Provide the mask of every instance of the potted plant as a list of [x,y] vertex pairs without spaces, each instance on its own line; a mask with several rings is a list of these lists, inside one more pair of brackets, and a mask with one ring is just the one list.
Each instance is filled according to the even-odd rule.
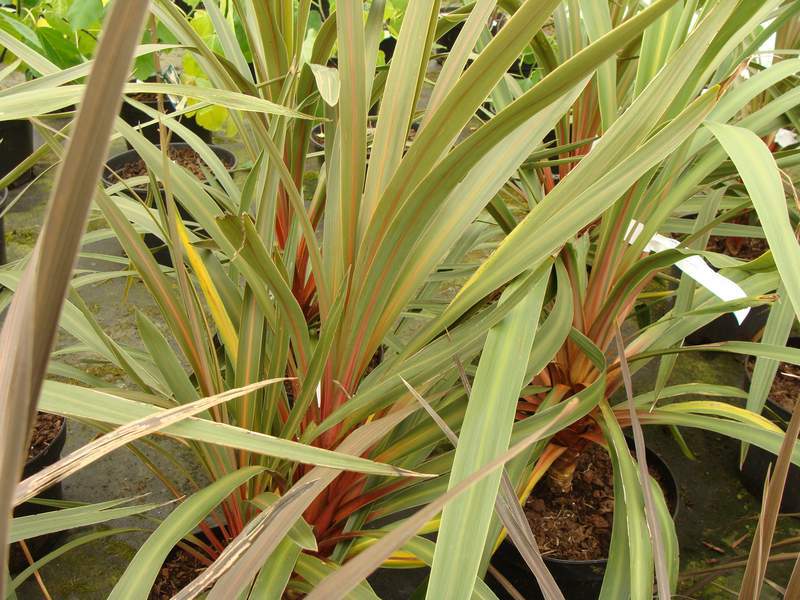
[[[43,0],[25,4],[21,2],[0,6],[0,29],[16,43],[24,46],[40,54],[42,59],[34,65],[19,61],[19,68],[26,78],[33,79],[43,74],[79,65],[90,58],[95,48],[105,6],[100,2],[51,2]],[[0,154],[0,178],[5,177],[33,153],[33,128],[30,121],[24,119],[5,120],[0,123],[0,143],[2,147]],[[6,42],[3,46],[1,62],[7,65],[21,59]],[[34,174],[30,168],[15,179],[14,184],[28,183]]]
[[[31,434],[31,440],[27,449],[25,464],[22,476],[26,479],[59,460],[66,441],[67,433],[66,419],[56,415],[39,412]],[[25,540],[25,549],[20,543],[12,544],[9,568],[12,573],[18,573],[28,566],[31,560],[35,561],[54,549],[57,537],[49,534]],[[40,514],[54,508],[36,504],[34,500],[17,506],[14,511],[14,517],[21,517]],[[37,498],[49,500],[61,500],[63,496],[60,482],[43,491]]]

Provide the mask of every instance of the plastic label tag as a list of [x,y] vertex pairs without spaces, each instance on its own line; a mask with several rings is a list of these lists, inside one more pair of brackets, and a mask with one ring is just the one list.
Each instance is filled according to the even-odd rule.
[[[676,262],[675,266],[699,284],[706,288],[717,297],[726,302],[748,297],[745,291],[736,283],[712,269],[702,256],[694,255]],[[659,252],[670,249],[674,249],[681,245],[679,241],[656,233],[646,245],[644,249],[645,252]],[[644,228],[644,224],[632,219],[625,236],[626,241],[631,244],[638,238]],[[751,311],[749,307],[732,312],[740,325]]]

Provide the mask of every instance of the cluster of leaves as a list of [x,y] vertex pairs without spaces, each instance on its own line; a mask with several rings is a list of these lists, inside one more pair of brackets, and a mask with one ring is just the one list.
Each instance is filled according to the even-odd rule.
[[[211,597],[279,597],[284,593],[325,599],[350,592],[375,597],[364,577],[380,565],[432,567],[427,597],[493,597],[483,578],[497,541],[507,530],[550,597],[560,597],[537,552],[519,505],[551,466],[561,480],[569,476],[571,451],[588,442],[607,446],[614,467],[615,519],[603,598],[649,598],[655,581],[663,598],[674,592],[679,569],[675,529],[661,491],[646,474],[640,424],[708,429],[781,454],[781,465],[800,464],[800,446],[758,413],[777,360],[800,364],[800,351],[784,347],[789,329],[800,313],[798,213],[780,172],[798,164],[797,147],[773,154],[762,139],[795,122],[798,59],[787,57],[745,79],[738,74],[770,34],[796,21],[800,5],[780,0],[727,2],[481,0],[442,16],[435,0],[395,5],[341,1],[316,14],[310,0],[205,2],[188,15],[167,0],[155,0],[151,9],[162,37],[187,48],[185,76],[194,84],[143,83],[93,87],[90,80],[84,106],[124,93],[165,93],[224,109],[252,168],[244,178],[234,178],[211,149],[174,118],[137,105],[193,147],[209,167],[200,182],[122,121],[114,126],[146,162],[150,174],[95,188],[93,214],[106,225],[81,238],[83,221],[57,238],[63,195],[88,213],[92,189],[71,189],[87,165],[99,174],[99,149],[82,159],[81,113],[61,172],[49,224],[31,258],[0,271],[0,302],[13,308],[0,341],[10,345],[31,323],[25,310],[38,310],[30,356],[38,371],[0,362],[0,408],[12,412],[7,382],[26,379],[25,405],[40,408],[113,429],[102,438],[6,494],[15,505],[119,446],[158,432],[185,440],[213,483],[196,489],[155,529],[113,590],[112,597],[146,598],[167,554],[185,537],[210,566],[180,597],[193,597],[212,584]],[[65,73],[36,47],[23,46],[14,53],[43,76],[0,93],[0,117],[32,119],[79,100],[91,62]],[[144,283],[160,312],[158,321],[139,313],[137,325],[144,351],[109,337],[80,297],[80,287],[122,276]],[[712,349],[760,357],[747,411],[713,398],[748,394],[706,382],[668,386],[677,353]],[[681,260],[699,253],[745,290],[745,297],[725,303],[684,275],[659,301],[672,300],[664,315],[622,338],[619,328],[637,306],[653,301],[646,287]],[[686,336],[729,310],[767,303],[778,292],[762,343],[729,342],[711,347],[683,347]],[[11,524],[11,539],[150,509],[104,504]],[[70,272],[79,245],[106,236],[116,237],[125,252],[123,271]],[[772,250],[751,263],[704,251],[709,234],[765,236]],[[112,389],[61,360],[65,354],[88,351],[124,372],[135,391]],[[625,384],[631,373],[657,357],[661,360],[656,390],[637,396]],[[426,69],[441,37],[460,22],[460,32],[431,83]],[[378,50],[389,15],[398,43],[388,68],[380,67]],[[685,236],[680,247],[648,255],[645,245],[656,233]],[[172,267],[157,264],[142,235],[157,236],[169,250]],[[49,343],[58,325],[79,342],[51,356]],[[144,2],[133,0],[118,12],[144,20]],[[729,223],[743,208],[756,212],[758,225]],[[524,78],[508,72],[520,58],[536,67]],[[633,427],[639,466],[629,450],[622,427]],[[315,123],[325,134],[322,152],[310,144]],[[134,47],[138,30],[127,37],[129,57],[154,51]],[[150,463],[178,498],[184,491]],[[113,14],[105,36],[123,36]],[[663,403],[691,393],[709,399]],[[57,138],[47,137],[56,156],[65,154]],[[632,220],[643,224],[636,240],[628,234]],[[614,394],[625,386],[627,401],[613,405]],[[115,105],[103,112],[110,135]],[[211,544],[190,536],[199,524]],[[303,188],[309,171],[318,173],[311,190]],[[767,519],[758,543],[770,544]],[[44,302],[26,309],[31,292]],[[146,200],[130,190],[148,185]],[[757,568],[747,585],[760,586]],[[436,544],[421,535],[438,530]]]
[[[35,2],[21,2],[16,8],[10,7],[0,9],[0,29],[13,36],[46,57],[54,64],[63,69],[83,63],[93,56],[104,15],[106,2],[99,0],[87,0],[78,2],[71,0],[42,0]],[[3,60],[9,64],[15,57],[13,51],[6,47]],[[33,74],[35,69],[30,65]]]

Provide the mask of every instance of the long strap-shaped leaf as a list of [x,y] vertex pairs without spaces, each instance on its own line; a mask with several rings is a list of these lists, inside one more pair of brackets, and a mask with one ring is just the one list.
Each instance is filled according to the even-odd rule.
[[18,484],[14,498],[15,506],[35,496],[42,491],[118,448],[210,408],[284,379],[271,379],[206,398],[136,420],[108,433],[76,450],[55,463],[36,473]]
[[432,92],[428,101],[427,108],[419,128],[424,129],[436,110],[460,77],[480,35],[484,30],[491,14],[497,4],[496,0],[478,0],[473,7],[457,38],[453,47],[448,53],[444,64],[438,75]]
[[765,233],[784,286],[795,311],[795,316],[800,317],[800,248],[790,223],[785,197],[778,168],[772,155],[758,136],[751,131],[738,127],[710,122],[706,124],[732,159],[744,182]]
[[339,104],[339,126],[337,134],[340,139],[340,156],[339,197],[341,232],[341,252],[346,266],[351,265],[355,256],[357,233],[357,224],[365,175],[367,113],[363,3],[359,0],[340,0],[337,7],[337,35],[339,67],[342,85]]
[[140,548],[114,587],[109,596],[109,600],[145,600],[149,595],[154,582],[168,554],[177,543],[191,532],[221,502],[231,493],[244,483],[261,472],[264,467],[246,467],[230,473],[222,478],[192,495],[178,506],[159,526]]
[[386,185],[394,173],[403,155],[408,129],[416,98],[416,85],[412,85],[416,80],[422,64],[426,64],[428,57],[422,53],[427,48],[425,43],[432,14],[438,7],[438,2],[431,0],[421,0],[410,4],[404,16],[395,54],[392,59],[381,105],[371,153],[359,220],[359,229],[363,232]]
[[[244,530],[228,545],[213,564],[187,586],[174,596],[172,600],[188,600],[195,597],[219,578],[219,583],[208,598],[228,598],[229,591],[235,586],[241,588],[251,581],[254,573],[263,562],[257,546],[262,530],[281,516],[281,514],[291,509],[294,503],[302,501],[303,494],[318,481],[311,478],[302,484],[294,485],[286,494],[248,523]],[[262,537],[261,542],[265,541]]]
[[[774,473],[770,475],[763,499],[761,517],[754,535],[750,553],[745,570],[739,596],[740,600],[748,600],[752,598],[760,597],[768,564],[767,558],[770,546],[771,547],[787,479],[788,471],[791,464],[791,456],[800,432],[800,411],[796,407],[791,418],[779,452],[776,460]],[[787,594],[785,598],[793,598]]]
[[[532,285],[525,297],[502,322],[489,331],[482,355],[462,427],[449,481],[451,489],[485,463],[495,458],[507,449],[523,379],[536,332],[550,272],[548,267]],[[470,594],[478,571],[500,481],[501,471],[474,486],[460,498],[447,505],[443,512],[428,590],[427,598],[440,598],[450,594],[457,598],[467,598]]]
[[[416,475],[412,472],[357,457],[347,456],[337,452],[263,434],[202,418],[191,417],[164,428],[163,433],[179,437],[242,450],[306,464],[317,464],[344,470],[362,471],[367,473],[390,475]],[[42,394],[42,408],[47,411],[83,419],[90,419],[117,425],[122,425],[163,411],[151,405],[138,402],[109,393],[56,382],[50,381],[45,383]]]
[[[795,311],[795,316],[800,317],[800,248],[791,226],[779,172],[771,154],[762,141],[750,130],[710,122],[708,126],[730,156],[743,180],[757,212],[768,241],[785,290]],[[757,597],[760,593],[766,569],[766,561],[759,561],[755,556],[759,548],[767,548],[771,544],[792,448],[800,430],[800,412],[795,411],[764,501],[765,505],[746,569],[739,598]]]
[[[694,102],[681,115],[639,147],[629,161],[621,162],[598,180],[584,182],[585,188],[569,201],[559,192],[571,179],[579,177],[577,169],[551,192],[514,230],[482,265],[464,286],[442,315],[426,327],[428,335],[446,326],[486,294],[551,254],[584,227],[610,207],[637,179],[665,158],[696,129],[715,101],[715,92],[710,92]],[[555,211],[551,201],[572,207],[567,212]],[[618,120],[612,129],[623,123],[623,117]],[[611,150],[608,146],[605,151],[617,153],[617,149]],[[598,147],[589,156],[599,152]]]
[[[659,600],[668,600],[671,596],[671,590],[667,562],[664,552],[663,535],[657,516],[648,468],[644,438],[641,426],[633,399],[633,385],[625,354],[625,348],[619,327],[615,327],[615,341],[625,388],[634,438],[636,457],[639,469],[639,483],[641,487],[647,526],[650,533],[650,548],[655,566],[657,588]],[[618,463],[622,466],[630,460],[630,455],[626,453],[626,449],[621,438],[621,432],[616,421],[607,422],[609,429],[612,433],[612,443],[618,456]],[[631,563],[632,573],[643,570],[638,565],[647,562],[639,560],[646,551],[639,553],[631,546],[631,555],[636,557],[637,563]],[[638,494],[638,490],[632,494],[627,479],[623,473],[622,482],[625,489],[626,503]],[[652,594],[652,574],[647,572],[644,578],[648,585],[643,590],[648,597]],[[604,416],[611,416],[607,404],[603,402],[602,407]]]
[[[563,600],[563,596],[558,588],[556,583],[543,561],[524,511],[517,500],[516,493],[507,470],[505,468],[501,474],[500,487],[495,503],[495,510],[500,520],[526,563],[536,578],[543,593],[547,599]],[[454,446],[458,447],[459,439],[448,425],[419,393],[404,380],[405,385],[421,404]],[[471,395],[471,388],[462,367],[461,372],[465,387]],[[473,595],[479,592],[477,583],[483,581],[478,577]],[[433,560],[433,555],[431,555],[429,565]]]
[[[12,308],[0,334],[0,348],[4,349],[0,372],[0,479],[5,482],[16,481],[19,475],[28,427],[32,424],[42,380],[46,372],[49,355],[94,191],[108,147],[112,127],[121,103],[120,92],[125,81],[142,28],[149,0],[131,0],[114,4],[109,14],[97,56],[77,118],[67,154],[57,176],[44,226],[23,279],[22,292],[12,303]],[[11,486],[5,486],[0,492],[0,564],[6,565],[7,516],[10,512]],[[5,571],[0,572],[0,597],[4,596]]]
[[[364,250],[354,275],[354,285],[371,290],[369,294],[354,294],[359,322],[350,324],[351,336],[357,341],[368,331],[375,331],[375,322],[382,314],[381,298],[373,297],[374,289],[385,295],[390,288],[385,281],[398,278],[403,272],[398,263],[406,258],[406,254],[396,251],[397,246],[409,245],[422,226],[427,225],[440,203],[483,157],[487,149],[505,141],[521,120],[529,118],[562,96],[601,63],[666,9],[671,0],[653,5],[604,37],[551,74],[461,143],[427,175],[413,191],[407,189],[412,179],[402,180],[401,173],[417,148],[421,149],[424,133],[435,131],[435,118],[416,140],[386,191],[373,219],[372,230],[364,240]],[[492,50],[505,31],[508,24],[460,79],[458,85],[470,80],[469,75],[480,63],[481,58]],[[469,305],[509,280],[511,275],[498,284],[487,277],[482,278],[488,289],[470,297]],[[443,102],[438,112],[450,110],[449,103]],[[389,208],[395,201],[402,204],[402,209]],[[441,323],[438,319],[432,327],[441,332]],[[413,181],[425,174],[421,167]],[[528,240],[537,237],[519,233]],[[405,203],[396,194],[406,197]],[[515,275],[527,269],[520,268]],[[555,189],[568,182],[570,177]],[[528,218],[535,223],[538,218]],[[448,310],[448,318],[454,314]]]
[[[214,599],[236,597],[249,583],[256,573],[251,567],[254,554],[258,564],[264,564],[310,504],[336,477],[341,472],[336,469],[317,467],[300,479],[293,487],[302,491],[292,498],[291,506],[284,505],[283,512],[276,518],[266,521],[264,527],[258,531],[248,549],[244,551],[242,567],[234,565],[229,573],[228,582],[235,578],[236,586],[211,590]],[[346,454],[359,455],[382,438],[414,411],[413,407],[396,411],[388,416],[371,422],[352,432],[344,442],[337,447],[338,452]],[[242,570],[248,570],[247,577],[243,577]],[[195,597],[187,593],[186,598]]]
[[140,504],[129,506],[120,506],[134,499],[118,499],[99,503],[85,505],[38,514],[14,518],[11,524],[10,541],[14,542],[48,534],[80,527],[102,523],[115,519],[128,517],[152,510],[162,505],[154,503]]
[[400,526],[371,546],[368,552],[364,552],[349,561],[343,568],[329,576],[309,594],[308,600],[323,600],[345,594],[381,564],[393,551],[401,546],[421,529],[423,525],[443,509],[451,501],[467,491],[475,484],[496,471],[504,464],[524,452],[530,445],[548,435],[553,424],[562,419],[569,420],[577,414],[581,403],[578,398],[574,398],[558,407],[557,414],[550,415],[550,420],[518,442],[502,455],[488,463],[409,518]]

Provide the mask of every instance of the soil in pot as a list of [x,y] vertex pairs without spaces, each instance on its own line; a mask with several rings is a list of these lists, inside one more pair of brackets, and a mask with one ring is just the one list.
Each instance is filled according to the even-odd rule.
[[[770,390],[764,412],[766,418],[773,418],[784,430],[800,399],[800,367],[781,362]],[[741,470],[742,483],[757,499],[762,497],[764,484],[768,472],[774,470],[776,456],[772,453],[755,446],[750,446]],[[780,510],[784,513],[800,513],[800,467],[790,464]],[[747,361],[748,372],[752,372],[754,361]],[[790,339],[790,345],[797,347],[798,339]]]
[[[525,506],[526,515],[540,550],[550,571],[567,599],[589,600],[598,596],[601,586],[610,545],[614,505],[612,465],[607,450],[595,444],[589,444],[580,455],[570,491],[566,493],[556,490],[544,480],[538,484]],[[534,577],[510,541],[505,540],[493,557],[492,563],[527,599],[542,598]],[[673,515],[677,504],[677,490],[667,468],[656,455],[648,451],[648,465],[651,474],[661,486]],[[512,598],[500,584],[488,575],[486,581],[500,599]]]
[[[784,362],[780,362],[767,399],[785,411],[790,416],[800,399],[800,367]],[[750,359],[747,363],[748,374],[752,375],[752,371],[756,361]],[[789,342],[790,347],[798,347],[799,340],[796,337]]]
[[[120,178],[127,178],[147,175],[147,168],[145,163],[133,149],[114,156],[107,161],[103,176],[104,182],[108,185],[118,182]],[[200,180],[205,180],[208,167],[199,155],[187,144],[174,143],[169,145],[169,157],[175,162],[188,169]],[[144,236],[145,243],[152,251],[158,263],[167,266],[172,266],[171,257],[163,242],[158,236],[149,233]],[[224,148],[214,145],[208,146],[227,168],[231,169],[235,166],[236,160],[235,155]],[[144,201],[148,196],[148,185],[140,185],[130,189],[134,194]],[[182,219],[191,220],[192,216],[184,209],[182,205],[178,204],[178,209]]]
[[746,261],[750,261],[756,259],[769,249],[769,247],[766,240],[761,238],[746,238],[715,236],[711,236],[706,248],[710,251],[728,255]]
[[769,395],[771,400],[790,414],[795,410],[800,394],[800,367],[786,363],[780,363],[779,369]]
[[176,547],[170,554],[161,569],[148,597],[149,600],[168,600],[173,597],[202,573],[206,567],[200,560],[180,547]]
[[[30,444],[27,451],[27,456],[22,478],[28,477],[57,461],[60,457],[66,438],[66,426],[65,419],[59,416],[40,412],[37,416]],[[53,534],[32,538],[25,541],[34,561],[52,551],[52,546],[59,534]],[[9,568],[12,573],[20,572],[29,565],[19,543],[14,543],[10,548]],[[26,502],[15,508],[14,513],[16,517],[38,514],[53,509],[30,502]],[[62,493],[61,484],[56,484],[43,492],[39,497],[49,499],[62,499]]]
[[38,412],[37,416],[28,450],[26,463],[32,461],[46,451],[59,435],[64,425],[64,418],[60,416],[48,413]]
[[[192,172],[198,179],[205,180],[207,166],[200,156],[193,150],[186,146],[182,146],[170,145],[168,153],[170,159],[180,165]],[[116,172],[123,178],[128,178],[147,175],[148,171],[146,164],[141,158],[135,158],[123,164]],[[222,157],[223,164],[227,167],[233,167],[233,163],[225,157]]]
[[[570,560],[592,560],[605,559],[608,555],[613,520],[614,498],[612,465],[608,452],[596,444],[589,444],[581,454],[578,461],[571,491],[565,494],[555,490],[544,481],[526,503],[525,512],[542,554],[555,558]],[[649,465],[652,476],[660,483],[663,476],[658,470]],[[670,499],[674,508],[674,499]]]

